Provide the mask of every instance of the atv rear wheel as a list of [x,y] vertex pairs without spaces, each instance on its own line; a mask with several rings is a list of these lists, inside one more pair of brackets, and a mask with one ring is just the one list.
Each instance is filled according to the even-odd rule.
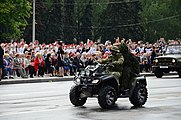
[[81,106],[85,104],[87,99],[86,97],[84,98],[80,98],[80,96],[81,92],[78,90],[78,86],[72,86],[71,91],[70,89],[69,97],[72,104],[76,106]]
[[129,99],[132,104],[137,107],[139,107],[145,104],[147,100],[148,94],[146,86],[142,84],[137,84],[135,87],[131,97]]
[[117,97],[116,92],[114,88],[110,86],[106,86],[104,87],[99,91],[98,98],[98,102],[100,106],[104,109],[108,109],[112,107],[115,103],[115,102],[117,99]]
[[158,78],[162,78],[163,74],[163,72],[159,69],[157,68],[155,71],[155,76]]

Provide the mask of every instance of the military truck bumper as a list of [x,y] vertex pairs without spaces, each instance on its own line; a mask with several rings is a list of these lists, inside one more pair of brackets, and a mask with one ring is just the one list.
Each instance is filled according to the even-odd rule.
[[164,72],[173,71],[179,71],[180,69],[180,67],[178,66],[163,66],[159,65],[161,66],[152,66],[153,70],[153,72],[157,69],[159,69]]

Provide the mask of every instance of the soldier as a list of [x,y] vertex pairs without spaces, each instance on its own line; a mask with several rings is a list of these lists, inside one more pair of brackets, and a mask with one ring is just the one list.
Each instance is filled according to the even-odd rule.
[[122,55],[118,49],[118,48],[117,46],[113,46],[111,49],[111,54],[113,54],[106,59],[99,62],[102,63],[103,63],[103,64],[108,62],[112,64],[113,64],[113,66],[109,66],[107,70],[107,73],[110,73],[114,75],[117,79],[117,81],[118,79],[120,84],[120,79],[122,75],[122,67],[121,67],[124,61],[124,59]]
[[131,81],[132,77],[135,77],[137,73],[138,75],[140,71],[139,64],[139,62],[137,58],[130,52],[126,44],[124,43],[122,43],[117,45],[124,58],[123,68],[124,70],[122,74],[121,80],[122,78],[123,82],[123,86],[124,90],[126,89],[130,89],[129,88],[131,84]]

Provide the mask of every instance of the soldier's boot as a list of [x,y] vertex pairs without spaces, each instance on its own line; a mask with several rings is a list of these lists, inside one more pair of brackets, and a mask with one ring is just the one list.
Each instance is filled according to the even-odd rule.
[[130,91],[129,84],[129,80],[124,80],[123,85],[123,94],[128,95],[129,95]]

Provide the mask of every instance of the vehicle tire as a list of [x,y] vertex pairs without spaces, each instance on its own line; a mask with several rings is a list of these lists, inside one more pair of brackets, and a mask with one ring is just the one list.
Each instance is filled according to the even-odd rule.
[[104,109],[108,109],[112,107],[115,103],[117,99],[116,91],[113,87],[109,86],[106,86],[101,89],[100,90],[98,96],[98,102],[100,106]]
[[178,72],[179,78],[181,78],[181,68]]
[[146,86],[142,84],[137,84],[135,87],[131,97],[129,99],[132,104],[137,107],[139,107],[145,104],[147,100],[148,94]]
[[163,72],[161,70],[157,69],[155,71],[155,76],[158,78],[162,78],[163,74]]
[[80,98],[80,96],[81,92],[78,90],[78,86],[72,86],[71,91],[70,89],[69,97],[72,104],[76,106],[81,106],[85,104],[87,99],[86,97],[84,98]]

